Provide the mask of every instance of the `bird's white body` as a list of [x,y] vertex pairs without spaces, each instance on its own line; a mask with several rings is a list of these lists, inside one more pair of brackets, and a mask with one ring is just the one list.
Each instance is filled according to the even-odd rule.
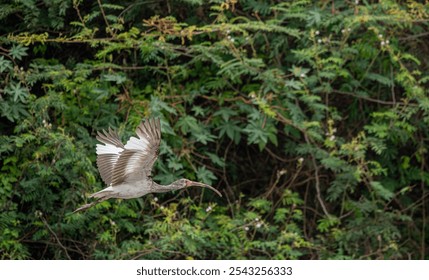
[[[141,180],[135,182],[131,184],[129,183],[125,183],[118,185],[114,186],[110,186],[102,190],[91,195],[90,197],[99,198],[108,196],[110,198],[118,198],[129,199],[141,197],[154,191],[151,188],[152,182],[148,182],[147,180]],[[135,187],[138,186],[138,188]]]

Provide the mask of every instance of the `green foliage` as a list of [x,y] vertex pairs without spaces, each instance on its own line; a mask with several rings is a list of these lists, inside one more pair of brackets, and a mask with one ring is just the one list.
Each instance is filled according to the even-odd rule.
[[[5,259],[370,259],[428,259],[428,200],[429,170],[427,162],[429,111],[427,50],[424,38],[428,27],[429,7],[416,1],[382,1],[378,3],[355,1],[221,1],[175,0],[168,3],[153,1],[147,5],[100,1],[91,6],[79,1],[52,0],[44,2],[28,0],[0,4],[1,37],[0,58],[0,258]],[[69,214],[85,201],[87,195],[103,187],[95,165],[95,132],[110,127],[117,128],[125,141],[143,117],[160,117],[163,130],[159,161],[155,165],[154,179],[164,185],[182,176],[210,184],[223,191],[224,199],[199,188],[123,201],[108,200],[81,214]]]

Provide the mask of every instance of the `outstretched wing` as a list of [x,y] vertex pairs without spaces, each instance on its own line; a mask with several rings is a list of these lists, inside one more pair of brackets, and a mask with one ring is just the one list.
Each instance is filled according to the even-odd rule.
[[101,176],[104,182],[108,185],[110,185],[112,181],[112,176],[114,168],[118,160],[121,153],[125,148],[118,135],[117,132],[109,128],[109,131],[98,132],[96,139],[105,145],[99,144],[96,145],[97,161],[97,165]]
[[124,147],[124,150],[119,153],[119,157],[114,166],[111,181],[113,187],[125,181],[128,182],[132,182],[144,179],[150,176],[153,164],[157,160],[161,138],[161,134],[160,119],[151,119],[142,122],[137,128],[136,131],[138,138],[134,137],[130,138]]

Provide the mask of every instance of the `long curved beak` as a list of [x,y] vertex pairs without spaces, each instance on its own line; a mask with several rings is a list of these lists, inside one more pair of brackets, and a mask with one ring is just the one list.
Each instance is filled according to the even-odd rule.
[[187,181],[186,186],[187,187],[193,186],[197,186],[206,188],[210,189],[220,196],[221,198],[222,196],[222,194],[216,189],[209,185],[198,182],[190,181],[191,180]]

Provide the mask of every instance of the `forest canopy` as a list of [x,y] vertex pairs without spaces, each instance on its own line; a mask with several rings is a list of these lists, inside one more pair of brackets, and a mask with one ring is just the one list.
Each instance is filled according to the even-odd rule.
[[[429,127],[429,5],[427,1],[336,1],[184,0],[146,1],[19,0],[0,2],[0,259],[428,259]],[[88,195],[105,187],[97,170],[95,149],[97,132],[110,127],[118,131],[123,142],[130,138],[139,122],[152,117],[161,119],[162,138],[158,160],[152,176],[157,183],[166,184],[183,177],[211,185],[222,192],[223,198],[208,190],[196,188],[126,200],[109,199],[83,213],[71,214],[78,206],[89,201]]]

